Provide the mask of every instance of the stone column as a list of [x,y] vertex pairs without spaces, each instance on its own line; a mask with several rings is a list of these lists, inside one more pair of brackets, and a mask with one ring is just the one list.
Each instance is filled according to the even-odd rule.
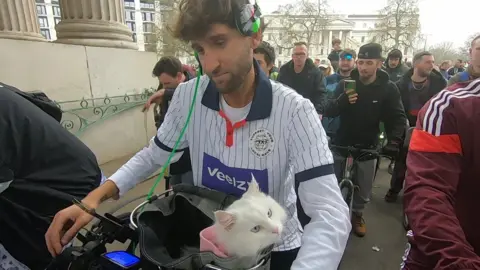
[[328,47],[328,55],[332,50],[333,45],[332,47],[332,40],[333,42],[332,38],[333,32],[331,31],[329,31]]
[[137,44],[133,42],[131,30],[125,24],[124,0],[60,0],[60,7],[62,15],[62,21],[56,26],[57,38],[55,42],[69,44],[103,47],[109,47],[131,49],[138,49]]
[[16,39],[20,40],[47,41],[40,32],[38,17],[37,17],[35,0],[0,0],[0,39]]
[[342,39],[343,31],[339,31],[339,37],[338,37],[342,42],[343,44],[344,42]]

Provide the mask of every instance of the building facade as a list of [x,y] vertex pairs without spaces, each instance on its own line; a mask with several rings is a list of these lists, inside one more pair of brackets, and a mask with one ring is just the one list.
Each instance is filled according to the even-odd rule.
[[[382,18],[380,15],[370,14],[334,15],[327,15],[329,21],[326,25],[310,29],[319,29],[309,36],[301,33],[292,36],[297,38],[301,37],[305,37],[310,40],[288,40],[286,32],[305,31],[301,26],[297,29],[287,29],[287,26],[291,28],[294,24],[286,22],[296,21],[301,22],[303,16],[297,16],[294,18],[287,18],[282,14],[275,14],[265,15],[265,20],[268,26],[264,34],[264,40],[268,42],[275,47],[277,56],[276,65],[279,66],[291,60],[291,50],[292,46],[295,41],[304,41],[309,43],[309,52],[310,58],[326,59],[328,55],[332,50],[332,42],[336,37],[342,41],[342,48],[348,48],[357,50],[361,45],[372,41],[372,31]],[[404,54],[405,57],[411,59],[413,52],[412,48],[400,48]]]
[[[133,34],[132,39],[137,44],[139,51],[156,51],[157,43],[155,25],[162,21],[161,2],[163,1],[135,0],[124,0],[125,18],[126,24]],[[57,35],[54,27],[61,21],[61,17],[60,4],[58,0],[36,0],[36,9],[41,33],[47,40],[52,41],[57,40]]]

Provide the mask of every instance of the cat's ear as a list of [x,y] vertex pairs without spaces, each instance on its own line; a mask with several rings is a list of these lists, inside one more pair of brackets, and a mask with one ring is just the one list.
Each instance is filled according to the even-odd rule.
[[235,223],[236,219],[234,215],[226,211],[218,210],[220,211],[215,211],[214,213],[216,220],[221,226],[225,228],[225,230],[229,231]]
[[251,194],[260,192],[260,189],[258,184],[253,174],[252,173],[252,178],[247,191],[246,194]]

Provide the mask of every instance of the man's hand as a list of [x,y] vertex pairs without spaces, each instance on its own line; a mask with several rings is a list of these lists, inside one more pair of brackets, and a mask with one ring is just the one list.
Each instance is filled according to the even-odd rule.
[[[63,247],[69,243],[73,239],[80,229],[87,225],[93,218],[93,216],[89,214],[76,205],[73,205],[69,207],[62,210],[56,214],[45,235],[46,244],[50,254],[54,257],[58,255],[62,252]],[[87,205],[89,208],[95,205]]]
[[149,98],[145,104],[143,109],[142,110],[143,112],[148,111],[150,107],[152,104],[153,103],[160,105],[161,105],[165,93],[165,89],[160,89],[151,96]]
[[350,104],[355,104],[358,98],[358,93],[353,89],[347,89],[345,92],[345,93],[348,97],[348,100]]

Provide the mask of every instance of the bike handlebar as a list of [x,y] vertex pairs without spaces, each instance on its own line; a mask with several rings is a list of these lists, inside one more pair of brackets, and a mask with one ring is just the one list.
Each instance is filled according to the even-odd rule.
[[384,154],[378,149],[370,149],[360,148],[352,146],[342,146],[330,144],[329,147],[332,148],[340,150],[345,150],[349,152],[350,153],[354,153],[367,154],[371,154],[377,156],[384,157],[388,159],[393,160],[393,157]]

